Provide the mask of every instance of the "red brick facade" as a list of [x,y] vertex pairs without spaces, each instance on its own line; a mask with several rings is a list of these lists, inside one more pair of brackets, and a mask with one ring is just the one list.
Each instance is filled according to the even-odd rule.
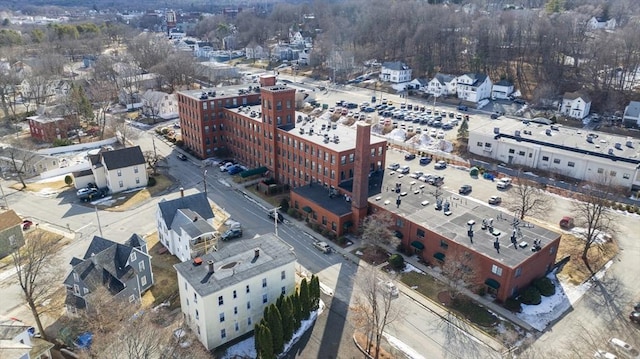
[[72,121],[64,118],[56,118],[52,119],[46,118],[41,118],[29,118],[29,126],[31,137],[43,142],[52,142],[57,139],[64,139],[68,137],[68,132],[72,127]]

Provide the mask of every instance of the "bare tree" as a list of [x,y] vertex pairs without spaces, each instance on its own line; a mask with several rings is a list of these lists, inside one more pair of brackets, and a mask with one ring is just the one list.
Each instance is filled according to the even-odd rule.
[[168,85],[171,93],[175,91],[176,87],[189,84],[195,76],[196,72],[196,64],[194,58],[191,54],[180,51],[181,52],[173,52],[168,55],[163,62],[153,67],[153,71],[161,75],[163,79]]
[[395,247],[399,244],[400,240],[395,236],[391,229],[394,225],[393,221],[389,214],[379,212],[366,217],[362,224],[362,239],[365,244],[377,250],[377,248],[391,245]]
[[473,255],[469,252],[460,250],[456,250],[447,254],[444,262],[440,267],[445,280],[448,285],[451,299],[455,299],[460,292],[465,288],[470,288],[476,285],[478,279],[476,273],[473,269],[477,267]]
[[[354,306],[350,309],[353,311],[355,320],[364,331],[367,339],[366,347],[367,353],[371,355],[375,358],[379,358],[380,346],[383,339],[383,334],[386,326],[402,318],[402,312],[400,307],[393,305],[396,293],[394,294],[388,285],[389,279],[385,277],[378,271],[372,268],[359,272],[356,284],[358,286],[359,292],[355,299]],[[372,346],[374,350],[372,354]]]
[[148,167],[152,170],[152,174],[153,176],[157,175],[157,170],[159,162],[163,160],[164,159],[162,156],[158,155],[156,151],[150,150],[146,151],[144,151],[143,155],[147,162]]
[[507,199],[507,208],[515,213],[520,219],[524,219],[526,216],[530,216],[547,213],[553,206],[554,200],[548,196],[546,196],[542,187],[537,183],[526,180],[519,174],[515,177],[514,184],[510,190]]
[[594,272],[589,262],[588,254],[590,249],[594,247],[600,250],[604,249],[604,240],[605,236],[614,236],[618,227],[610,207],[618,192],[616,187],[612,182],[612,177],[605,174],[595,181],[588,184],[589,190],[578,195],[572,206],[576,226],[583,228],[577,234],[585,241],[581,258],[590,272]]
[[107,123],[107,114],[112,104],[115,103],[117,96],[117,86],[115,85],[115,81],[102,80],[94,79],[91,83],[87,90],[87,94],[93,104],[97,107],[96,122],[98,123],[100,140],[104,138],[104,134]]
[[20,139],[12,139],[10,142],[8,147],[2,149],[2,153],[12,172],[16,174],[24,190],[27,186],[24,178],[34,172],[32,167],[33,163],[37,156],[37,153],[32,151],[32,144],[26,140]]
[[24,298],[33,316],[39,331],[44,338],[47,338],[41,318],[42,312],[46,302],[51,300],[56,289],[56,286],[51,284],[56,282],[62,273],[58,268],[58,254],[62,246],[62,236],[57,237],[47,232],[38,229],[25,238],[25,243],[22,248],[12,253],[13,264],[17,272],[18,281]]

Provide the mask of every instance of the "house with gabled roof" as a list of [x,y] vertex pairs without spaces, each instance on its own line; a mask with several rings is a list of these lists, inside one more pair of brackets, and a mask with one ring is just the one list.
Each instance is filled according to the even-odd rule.
[[429,82],[427,85],[427,93],[437,97],[455,95],[457,91],[457,76],[449,74],[437,73]]
[[379,76],[382,81],[396,83],[401,83],[411,81],[412,75],[412,70],[409,66],[399,60],[394,62],[385,62],[382,64],[380,76]]
[[205,193],[197,193],[185,196],[181,190],[181,196],[172,200],[163,199],[158,204],[156,215],[157,230],[159,239],[169,252],[179,258],[182,262],[188,261],[217,247],[217,240],[219,236],[213,224],[214,215]]
[[168,120],[178,118],[177,98],[175,94],[169,94],[161,91],[147,90],[142,96],[142,110],[145,115],[155,120]]
[[509,97],[514,91],[514,85],[509,80],[503,79],[492,85],[491,96],[492,99],[509,99]]
[[626,106],[623,117],[623,122],[626,127],[640,127],[640,101],[630,101],[629,105]]
[[34,327],[27,326],[17,319],[12,319],[0,321],[0,358],[7,359],[45,359],[52,358],[51,350],[55,345],[41,338],[36,337],[36,333]]
[[484,74],[472,73],[468,73],[457,77],[457,97],[463,100],[476,103],[484,99],[488,99],[491,95],[492,83],[489,77]]
[[579,91],[574,92],[567,92],[564,94],[561,106],[560,111],[563,115],[573,118],[582,119],[588,116],[590,111],[591,101],[589,96]]
[[7,210],[7,211],[0,213],[0,258],[3,258],[23,246],[25,242],[22,229],[22,219],[12,210]]
[[133,234],[129,239],[122,244],[103,238],[95,236],[85,254],[82,258],[73,257],[70,264],[73,268],[63,283],[67,289],[66,302],[67,313],[74,315],[80,310],[90,310],[92,296],[101,288],[114,297],[123,300],[127,300],[131,303],[140,301],[141,295],[155,283],[146,241],[137,234]]
[[592,30],[599,30],[597,29],[606,30],[614,30],[617,24],[616,19],[600,16],[593,16],[587,23],[588,28]]
[[[116,193],[136,188],[146,187],[148,183],[148,175],[146,169],[146,162],[140,146],[135,146],[112,150],[103,150],[94,155],[89,155],[89,160],[91,164],[91,170],[93,177],[93,183],[100,187],[107,187],[111,193]],[[74,181],[75,185],[77,189],[83,188],[86,184],[87,173],[85,171],[72,174],[84,178],[80,181]]]

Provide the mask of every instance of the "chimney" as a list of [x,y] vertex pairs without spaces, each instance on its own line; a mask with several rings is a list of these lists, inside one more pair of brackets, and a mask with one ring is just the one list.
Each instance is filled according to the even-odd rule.
[[207,263],[208,273],[214,273],[214,261],[212,260],[208,260]]
[[356,141],[353,185],[353,189],[351,199],[351,207],[353,214],[353,223],[357,226],[363,221],[367,214],[368,208],[368,197],[370,162],[371,160],[370,147],[371,125],[361,121],[356,124]]
[[182,187],[180,187],[180,192],[181,196],[180,196],[181,198],[184,197],[184,188]]
[[196,215],[193,220],[193,222],[195,222],[199,219],[198,218]]
[[254,258],[258,258],[260,254],[260,251],[257,247],[254,251]]

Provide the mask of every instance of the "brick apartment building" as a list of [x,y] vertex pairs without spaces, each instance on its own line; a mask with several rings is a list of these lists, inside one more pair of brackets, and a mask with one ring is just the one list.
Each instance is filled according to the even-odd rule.
[[[401,178],[385,171],[386,140],[372,135],[369,124],[359,122],[351,128],[295,112],[295,88],[277,85],[275,76],[261,77],[259,88],[226,87],[215,91],[185,91],[178,94],[179,111],[185,146],[203,158],[220,153],[228,154],[251,169],[263,168],[277,183],[289,185],[291,206],[311,222],[337,237],[353,231],[369,213],[386,211],[393,217],[395,235],[402,239],[403,246],[430,263],[441,266],[447,261],[465,259],[479,286],[484,285],[489,293],[501,300],[507,299],[534,279],[545,275],[555,263],[560,235],[525,223],[502,219],[502,213],[486,205],[468,201],[454,193],[445,192],[415,181],[407,176]],[[440,210],[433,208],[440,201]]]
[[61,117],[52,118],[40,116],[33,116],[28,118],[31,137],[43,142],[52,142],[57,139],[64,139],[68,137],[68,132],[72,127],[72,121]]

